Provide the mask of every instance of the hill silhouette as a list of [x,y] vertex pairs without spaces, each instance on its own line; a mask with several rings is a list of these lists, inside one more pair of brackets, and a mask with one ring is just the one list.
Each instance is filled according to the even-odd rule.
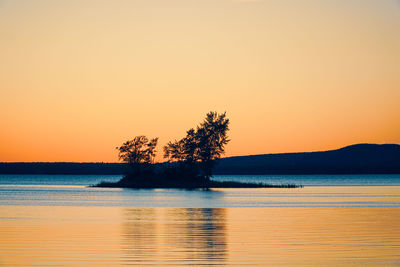
[[[215,168],[214,174],[400,174],[400,145],[394,144],[357,144],[344,147],[336,150],[313,152],[269,154],[242,156],[222,158]],[[18,162],[14,163],[0,163],[0,174],[105,174],[123,174],[127,165],[123,163],[81,163],[59,162],[54,163],[38,162]]]
[[400,145],[394,144],[385,144],[381,145],[375,144],[355,144],[335,150],[315,152],[269,154],[232,157],[222,159],[215,169],[215,174],[380,174],[400,173]]

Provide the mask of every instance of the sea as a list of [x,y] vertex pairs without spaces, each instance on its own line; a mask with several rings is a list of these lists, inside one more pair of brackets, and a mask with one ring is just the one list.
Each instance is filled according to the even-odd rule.
[[118,181],[122,177],[118,175],[0,175],[0,266],[123,266],[127,265],[146,266],[313,266],[400,266],[400,175],[219,175],[212,178],[219,181],[261,182],[278,185],[292,183],[304,186],[299,188],[213,189],[207,190],[97,188],[90,186],[103,181]]

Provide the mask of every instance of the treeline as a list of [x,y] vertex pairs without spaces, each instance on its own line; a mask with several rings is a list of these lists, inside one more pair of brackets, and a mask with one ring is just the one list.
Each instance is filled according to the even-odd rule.
[[[380,174],[400,173],[400,146],[395,144],[378,145],[374,144],[359,144],[336,150],[318,152],[275,154],[255,155],[223,158],[219,160],[219,164],[215,168],[213,174],[321,174]],[[106,174],[118,175],[126,172],[128,164],[124,163],[61,163],[0,163],[0,174]],[[179,165],[179,162],[161,164],[155,164],[155,168],[160,168],[164,165],[169,164]]]
[[82,163],[60,162],[24,162],[8,163],[4,162],[0,164],[0,173],[3,174],[68,174],[97,175],[120,175],[124,173],[127,169],[127,164],[123,163]]

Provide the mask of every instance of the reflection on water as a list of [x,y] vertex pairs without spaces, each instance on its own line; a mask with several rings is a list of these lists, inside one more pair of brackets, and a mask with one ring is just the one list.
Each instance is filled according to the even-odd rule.
[[13,265],[28,266],[83,266],[154,265],[165,264],[173,266],[177,265],[268,266],[400,266],[400,208],[191,208],[151,208],[36,206],[0,206],[0,264],[7,266]]
[[[380,174],[362,175],[352,174],[350,175],[216,175],[212,178],[219,181],[257,182],[255,183],[261,182],[271,184],[284,184],[291,183],[304,185],[305,187],[312,186],[400,186],[400,174]],[[0,185],[79,185],[84,186],[96,184],[102,181],[116,182],[123,177],[120,175],[14,175],[0,174]]]
[[150,207],[205,208],[250,207],[378,207],[400,207],[400,186],[350,186],[324,187],[286,188],[223,189],[214,189],[206,191],[200,190],[149,189],[141,190],[110,188],[91,188],[80,186],[45,185],[0,185],[0,206],[13,206],[17,205],[26,206],[101,206],[108,207],[112,206],[127,207]]
[[128,208],[123,211],[124,215],[122,249],[124,253],[124,261],[131,263],[154,264],[158,263],[177,264],[212,265],[223,264],[226,258],[227,247],[226,240],[226,226],[225,209],[199,208],[148,209],[132,208]]
[[122,238],[122,251],[127,255],[123,257],[125,261],[139,263],[148,259],[148,261],[154,260],[154,255],[157,254],[158,249],[157,234],[158,236],[156,221],[155,209],[147,209],[134,208],[123,210]]
[[[63,177],[56,183],[35,184],[32,177],[21,183],[21,178],[3,182],[0,175],[0,266],[84,266],[169,265],[276,266],[400,266],[400,188],[395,175],[386,186],[310,186],[294,189],[263,188],[255,189],[222,189],[206,191],[168,190],[129,190],[85,187]],[[360,182],[372,179],[362,176]]]

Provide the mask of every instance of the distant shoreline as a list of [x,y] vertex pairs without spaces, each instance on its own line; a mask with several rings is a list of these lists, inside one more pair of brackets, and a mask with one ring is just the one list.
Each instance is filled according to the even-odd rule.
[[[222,158],[216,166],[213,172],[216,175],[295,175],[318,174],[400,174],[400,145],[394,144],[386,144],[382,145],[372,144],[358,144],[335,150],[316,152],[271,154],[242,156]],[[63,162],[4,162],[0,164],[0,174],[62,174],[83,175],[87,174],[98,175],[124,175],[127,164],[121,163],[85,163]],[[159,163],[155,166],[161,166],[165,163]]]

